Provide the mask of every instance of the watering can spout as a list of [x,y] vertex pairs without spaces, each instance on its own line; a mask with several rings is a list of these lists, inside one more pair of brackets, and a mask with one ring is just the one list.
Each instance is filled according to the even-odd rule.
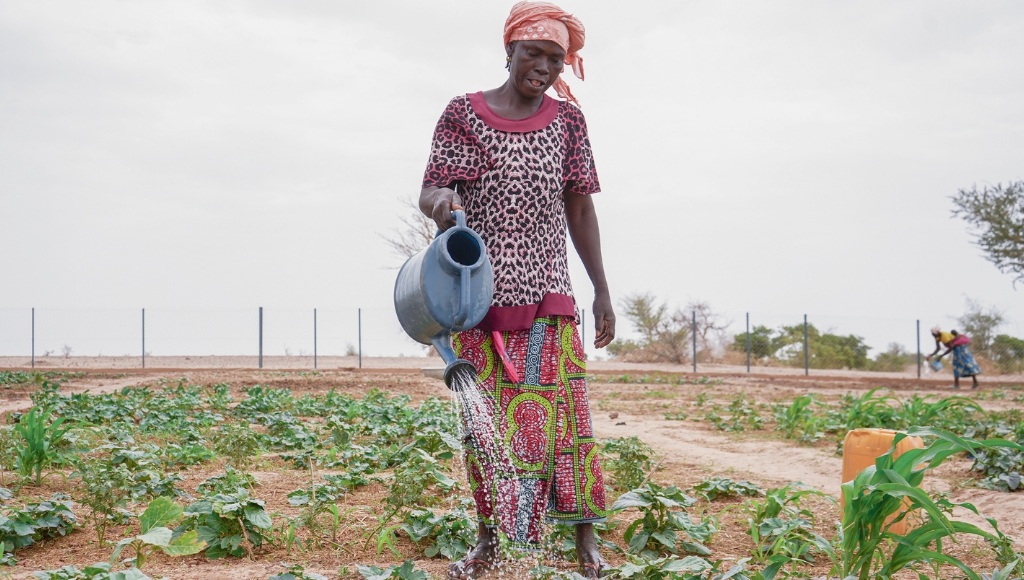
[[431,342],[439,354],[446,364],[443,376],[446,384],[451,390],[455,391],[467,385],[461,384],[456,384],[455,379],[457,375],[461,374],[470,377],[477,377],[477,372],[474,366],[468,361],[464,359],[458,358],[451,345],[451,337],[450,333],[445,332],[431,338]]

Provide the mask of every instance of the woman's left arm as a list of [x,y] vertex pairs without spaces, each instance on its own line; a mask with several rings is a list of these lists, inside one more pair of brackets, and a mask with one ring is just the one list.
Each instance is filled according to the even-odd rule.
[[601,249],[599,226],[592,198],[588,195],[571,192],[567,189],[563,191],[568,229],[574,246],[583,263],[594,286],[595,297],[593,306],[597,335],[594,342],[596,348],[603,348],[613,340],[615,335],[615,317],[604,270]]

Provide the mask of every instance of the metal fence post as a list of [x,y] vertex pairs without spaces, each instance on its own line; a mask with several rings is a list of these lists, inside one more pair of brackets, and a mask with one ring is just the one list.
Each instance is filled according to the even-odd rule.
[[258,364],[260,369],[264,368],[263,367],[263,307],[259,307],[259,359]]
[[317,310],[318,309],[314,308],[314,321],[313,319],[314,325],[314,369],[317,369]]
[[749,315],[749,311],[746,315],[746,356],[747,372],[750,373],[751,369],[751,349],[750,332]]
[[362,353],[361,330],[361,308],[358,308],[357,322],[358,352],[358,368],[362,369]]
[[145,346],[145,310],[143,307],[142,312],[142,319],[141,317],[142,325],[142,368],[145,368],[145,357],[146,353]]
[[31,365],[34,369],[35,355],[35,309],[36,308],[32,307],[31,312]]
[[916,322],[916,330],[917,352],[917,376],[919,379],[921,378],[922,368],[921,345],[920,338],[920,321],[919,318]]
[[692,330],[693,360],[693,372],[696,373],[697,371],[697,342],[696,319],[696,315],[695,311],[692,311]]
[[804,343],[805,365],[805,375],[809,375],[809,358],[808,335],[808,327],[807,316],[805,313],[804,318]]

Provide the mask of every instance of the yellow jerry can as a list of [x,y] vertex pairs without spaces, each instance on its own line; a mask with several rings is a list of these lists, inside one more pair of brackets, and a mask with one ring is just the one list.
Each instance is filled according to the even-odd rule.
[[[852,481],[859,472],[875,463],[876,458],[889,451],[897,432],[893,430],[872,428],[860,428],[848,432],[845,438],[843,449],[842,483]],[[911,449],[925,447],[922,439],[918,437],[906,437],[897,444],[895,453],[896,457]],[[908,517],[888,528],[890,532],[902,535],[908,531]],[[899,515],[894,513],[887,521],[894,519]],[[903,502],[909,506],[909,498]],[[844,505],[840,494],[841,506]]]

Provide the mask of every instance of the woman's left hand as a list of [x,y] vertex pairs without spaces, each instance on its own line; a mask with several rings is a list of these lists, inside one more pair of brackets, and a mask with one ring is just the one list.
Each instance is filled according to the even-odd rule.
[[610,297],[607,293],[595,297],[593,308],[597,334],[594,342],[595,348],[603,348],[614,340],[615,334],[615,316]]

